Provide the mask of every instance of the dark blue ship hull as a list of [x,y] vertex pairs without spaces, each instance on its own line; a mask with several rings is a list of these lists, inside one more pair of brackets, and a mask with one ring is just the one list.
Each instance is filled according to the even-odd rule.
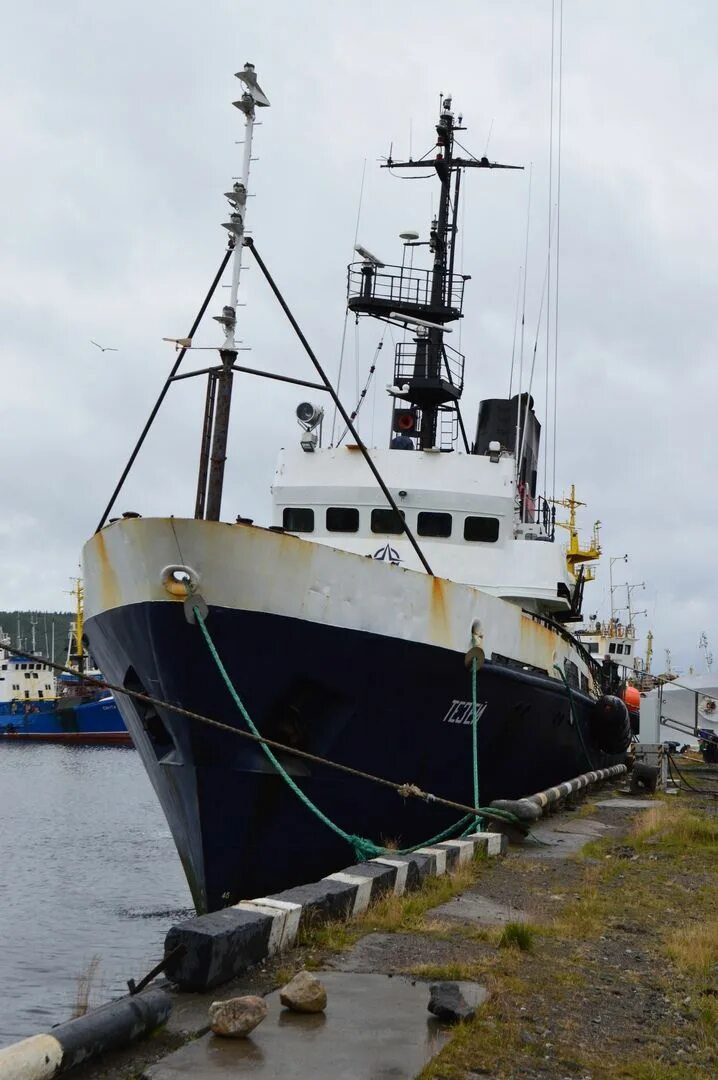
[[[442,797],[472,805],[471,684],[461,654],[433,646],[268,614],[213,608],[206,623],[235,686],[259,730],[270,738],[399,783],[409,782]],[[254,898],[322,876],[352,862],[353,849],[316,818],[278,776],[257,744],[161,708],[146,707],[124,697],[119,705],[162,803],[199,910],[213,910],[243,898]],[[623,761],[623,756],[603,754],[590,739],[591,697],[573,693],[575,719],[582,725],[586,748],[575,727],[565,687],[556,680],[487,661],[478,677],[480,802],[526,795],[586,771]],[[112,609],[86,621],[90,648],[109,680],[183,706],[243,731],[244,723],[207,649],[199,627],[187,623],[181,605],[159,602]],[[391,789],[286,755],[281,761],[312,801],[346,832],[407,847],[428,839],[460,818],[460,813],[401,797]]]

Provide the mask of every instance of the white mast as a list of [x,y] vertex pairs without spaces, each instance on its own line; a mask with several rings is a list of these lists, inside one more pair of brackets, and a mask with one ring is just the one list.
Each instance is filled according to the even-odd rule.
[[224,327],[225,339],[220,351],[223,368],[217,377],[217,397],[214,415],[214,428],[207,498],[206,517],[210,520],[219,520],[221,504],[231,399],[233,368],[238,350],[236,338],[236,311],[245,233],[246,208],[256,107],[269,107],[269,101],[259,86],[253,64],[246,63],[244,69],[235,75],[245,86],[241,99],[232,103],[245,115],[245,132],[241,178],[226,195],[233,208],[228,222],[223,223],[234,239],[231,283],[229,303],[223,307],[222,315],[213,317]]
[[[235,242],[232,266],[232,279],[229,303],[218,320],[224,324],[226,334],[223,349],[237,351],[235,336],[236,320],[236,312],[245,230],[246,204],[248,193],[253,134],[255,122],[255,106],[265,107],[269,106],[269,101],[259,86],[253,64],[247,62],[243,70],[235,75],[246,87],[240,99],[232,104],[245,114],[245,132],[241,178],[226,195],[233,208],[229,222],[224,226],[235,238]],[[231,314],[226,310],[231,307]]]

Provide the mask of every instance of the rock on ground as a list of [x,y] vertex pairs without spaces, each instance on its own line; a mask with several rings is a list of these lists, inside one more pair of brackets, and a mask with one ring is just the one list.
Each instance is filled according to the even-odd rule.
[[321,1012],[326,1008],[327,1000],[326,991],[319,979],[307,971],[301,971],[280,990],[280,1000],[283,1005],[294,1011],[305,1013],[316,1013]]
[[486,990],[477,984],[458,982],[442,982],[430,985],[430,998],[428,1006],[428,1010],[440,1019],[452,1022],[469,1019],[475,1015],[478,1007],[488,996]]
[[209,1017],[211,1029],[216,1035],[239,1038],[245,1037],[267,1017],[268,1007],[263,997],[249,995],[211,1003],[209,1010]]

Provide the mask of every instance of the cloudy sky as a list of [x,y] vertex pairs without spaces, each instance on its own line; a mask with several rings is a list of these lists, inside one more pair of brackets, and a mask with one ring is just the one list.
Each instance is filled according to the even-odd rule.
[[[551,0],[456,0],[449,6],[419,0],[384,2],[178,0],[5,3],[0,97],[3,137],[0,269],[0,444],[2,485],[0,608],[67,608],[65,588],[175,355],[161,337],[185,335],[223,253],[224,192],[240,165],[241,115],[229,105],[240,89],[232,74],[251,59],[272,102],[257,133],[250,223],[259,247],[328,371],[336,372],[344,318],[345,266],[351,254],[363,170],[360,241],[387,261],[401,261],[400,230],[428,228],[434,184],[400,182],[377,168],[380,155],[429,149],[440,91],[451,93],[468,126],[464,144],[497,160],[533,166],[526,316],[527,359],[536,333],[548,237]],[[716,499],[716,201],[718,81],[715,70],[718,12],[711,1],[564,0],[557,487],[577,484],[586,527],[600,517],[605,555],[630,554],[630,563],[615,565],[614,581],[646,582],[633,596],[653,630],[659,670],[669,647],[677,670],[699,664],[698,637],[705,630],[718,651],[715,540],[718,530]],[[466,177],[462,269],[471,275],[461,336],[470,372],[465,408],[470,428],[479,398],[507,393],[518,275],[523,256],[529,170],[523,173],[473,173]],[[276,448],[297,438],[294,390],[244,378],[236,382],[224,517],[246,514],[266,522]],[[192,513],[202,394],[198,381],[174,387],[117,506],[146,514]],[[244,277],[242,323],[246,363],[310,376],[307,363],[253,267]],[[351,408],[381,332],[366,322],[357,333],[349,326],[342,396]],[[361,424],[364,437],[383,445],[392,349],[387,348]],[[605,558],[585,606],[608,613],[608,565]],[[546,328],[541,324],[536,396],[542,402]],[[197,342],[219,341],[209,320]],[[119,350],[100,354],[91,339]]]

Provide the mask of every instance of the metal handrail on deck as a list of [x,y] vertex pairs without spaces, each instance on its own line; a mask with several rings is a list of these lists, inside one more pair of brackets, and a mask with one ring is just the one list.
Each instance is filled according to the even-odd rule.
[[[348,268],[348,286],[347,293],[349,301],[377,301],[397,306],[408,305],[412,307],[432,308],[433,271],[403,266],[380,266],[364,261],[350,264]],[[447,318],[458,318],[463,302],[464,276],[446,273],[440,306]]]

